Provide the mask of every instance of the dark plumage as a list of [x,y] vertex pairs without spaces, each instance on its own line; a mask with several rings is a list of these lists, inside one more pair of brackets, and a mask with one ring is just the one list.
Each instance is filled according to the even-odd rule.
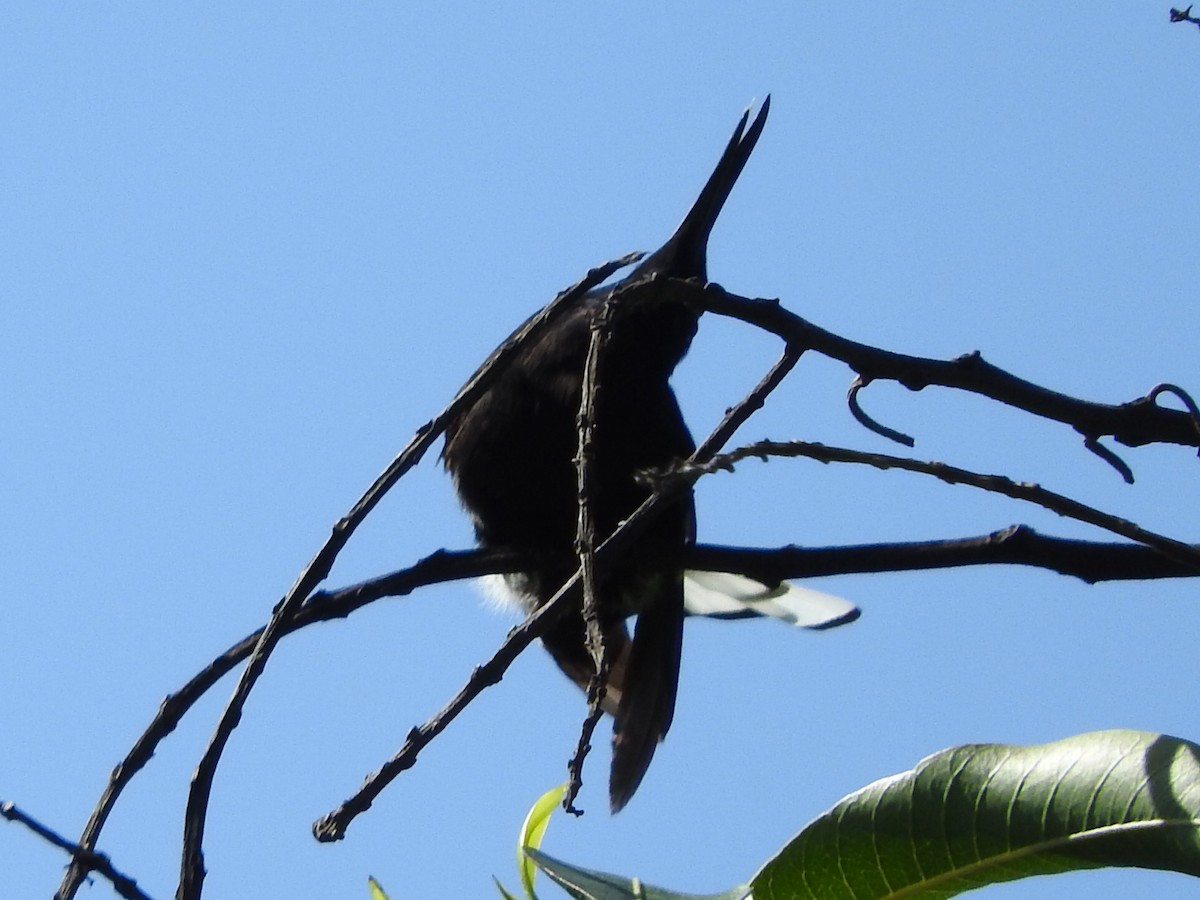
[[[577,570],[578,562],[574,547],[578,509],[575,458],[582,376],[592,318],[615,285],[593,289],[536,341],[526,346],[484,394],[448,427],[443,458],[484,547],[516,551],[531,562],[529,570],[506,578],[529,610],[543,603]],[[620,810],[633,795],[672,719],[678,681],[684,611],[683,572],[669,561],[695,537],[694,505],[690,493],[662,512],[639,538],[638,546],[605,571],[596,593],[611,664],[605,708],[615,716],[610,795],[612,810]],[[697,332],[697,313],[679,303],[656,302],[625,309],[615,318],[602,365],[597,399],[591,498],[598,540],[602,541],[646,499],[648,490],[634,481],[634,473],[688,456],[695,446],[668,380]],[[746,112],[716,167],[682,224],[664,245],[634,268],[622,283],[650,276],[707,280],[706,255],[708,236],[767,119],[769,97],[748,129]],[[579,612],[558,621],[542,641],[566,675],[585,688],[593,671]],[[633,640],[629,639],[624,619],[638,614]]]

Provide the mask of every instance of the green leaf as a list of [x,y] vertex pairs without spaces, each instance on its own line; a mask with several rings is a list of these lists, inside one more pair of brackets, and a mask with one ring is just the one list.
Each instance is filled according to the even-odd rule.
[[528,900],[536,900],[534,885],[537,868],[527,855],[527,848],[539,849],[551,816],[561,802],[567,787],[565,783],[544,793],[535,803],[527,815],[519,834],[517,848],[517,863],[523,888]]
[[368,881],[371,894],[371,900],[391,900],[384,891],[381,886],[373,877],[369,877]]
[[632,879],[577,867],[566,863],[533,849],[526,852],[548,876],[565,889],[574,900],[744,900],[748,895],[749,887],[744,885],[718,895],[699,895],[678,893],[642,884],[637,878]]
[[752,879],[754,900],[800,900],[804,898],[850,898],[949,897],[975,887],[1032,876],[1107,866],[1131,866],[1200,874],[1200,746],[1173,737],[1130,731],[1107,731],[1080,735],[1040,746],[972,745],[949,749],[924,760],[911,770],[879,781],[850,795],[809,825]]

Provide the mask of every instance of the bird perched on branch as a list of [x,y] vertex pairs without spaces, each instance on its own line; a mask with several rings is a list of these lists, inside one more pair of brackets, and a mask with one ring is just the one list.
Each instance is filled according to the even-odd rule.
[[[486,391],[447,428],[443,458],[484,548],[513,551],[529,562],[525,571],[505,576],[508,587],[528,612],[547,601],[579,568],[576,544],[579,496],[576,462],[581,394],[592,320],[618,287],[651,277],[707,280],[706,252],[710,231],[765,126],[769,97],[751,123],[745,113],[699,196],[674,234],[617,284],[593,289],[518,353]],[[695,505],[690,491],[670,503],[638,537],[637,545],[598,573],[597,607],[609,669],[604,708],[615,717],[609,801],[614,812],[624,807],[641,782],[657,746],[671,725],[676,700],[686,593],[693,613],[722,616],[771,615],[809,627],[826,627],[856,618],[857,610],[846,601],[786,585],[769,588],[743,576],[682,572],[678,562],[681,551],[695,540]],[[681,303],[655,299],[630,303],[612,318],[595,397],[591,478],[587,494],[599,544],[652,493],[634,474],[688,457],[695,447],[668,379],[696,334],[699,312]],[[585,691],[595,672],[578,600],[574,611],[556,621],[541,639],[558,666]],[[637,615],[632,641],[625,619]]]

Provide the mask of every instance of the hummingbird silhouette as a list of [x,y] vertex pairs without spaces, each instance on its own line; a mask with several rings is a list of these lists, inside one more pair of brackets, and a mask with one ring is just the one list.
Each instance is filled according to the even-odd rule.
[[[552,597],[579,567],[575,544],[578,516],[577,423],[591,323],[605,301],[621,286],[650,277],[707,280],[707,244],[712,227],[758,140],[769,112],[769,96],[750,125],[747,109],[702,191],[673,235],[618,283],[592,289],[537,339],[520,349],[503,374],[447,428],[443,459],[484,548],[517,552],[528,563],[524,571],[504,576],[508,588],[528,612]],[[672,721],[677,693],[685,612],[722,616],[771,615],[808,627],[827,627],[857,618],[857,609],[846,601],[787,585],[769,588],[743,576],[684,572],[677,561],[696,534],[694,502],[690,491],[667,506],[639,537],[637,545],[598,574],[597,607],[610,669],[603,709],[614,716],[610,801],[613,813],[623,808],[635,792]],[[690,456],[695,446],[669,381],[697,331],[699,313],[683,303],[657,299],[630,304],[613,317],[594,403],[595,427],[589,496],[599,544],[652,493],[634,474]],[[553,624],[541,641],[561,670],[585,690],[594,673],[578,596],[574,610]],[[631,640],[625,619],[638,616]],[[692,601],[685,607],[685,581]]]

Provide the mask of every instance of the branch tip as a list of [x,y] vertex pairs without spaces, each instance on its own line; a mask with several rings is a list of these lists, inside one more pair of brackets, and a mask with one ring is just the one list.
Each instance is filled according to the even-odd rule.
[[858,400],[859,393],[869,384],[871,379],[865,379],[860,374],[852,384],[848,394],[847,401],[851,414],[862,426],[879,435],[909,448],[915,447],[915,439],[909,435],[883,425],[872,418],[863,410]]
[[1103,460],[1118,472],[1127,484],[1133,484],[1135,480],[1131,467],[1114,452],[1102,444],[1097,438],[1090,436],[1085,438],[1084,444],[1085,448]]

